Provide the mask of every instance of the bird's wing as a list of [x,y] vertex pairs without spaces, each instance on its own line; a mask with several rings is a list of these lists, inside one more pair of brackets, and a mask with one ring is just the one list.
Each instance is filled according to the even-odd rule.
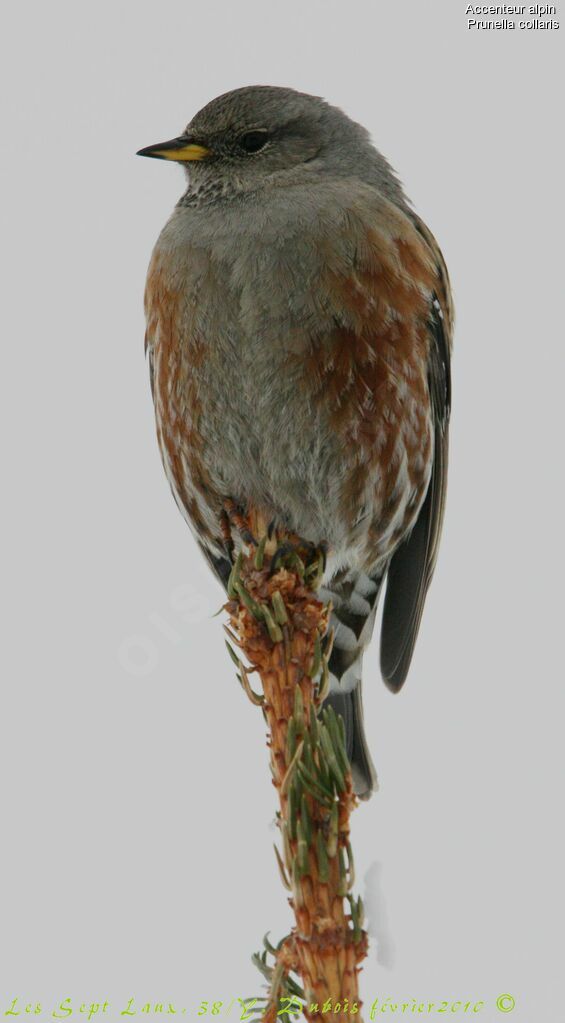
[[[206,544],[197,539],[199,548],[209,564],[212,570],[216,575],[221,584],[225,587],[231,571],[232,563],[228,556],[219,556],[206,546]],[[149,330],[146,330],[144,342],[144,348],[148,363],[151,392],[155,402],[154,367],[154,356],[153,347],[150,340]],[[175,500],[178,500],[175,494]]]
[[149,331],[146,329],[144,340],[144,350],[148,362],[151,393],[154,401],[154,363],[153,348],[150,342],[149,335]]
[[443,518],[446,490],[448,455],[448,431],[451,399],[450,360],[453,312],[449,279],[443,258],[435,240],[421,220],[412,214],[414,225],[433,253],[438,273],[438,287],[430,305],[428,325],[430,340],[428,368],[428,382],[434,430],[433,464],[431,477],[425,500],[411,535],[396,549],[389,566],[381,629],[381,670],[384,681],[392,691],[398,691],[405,681],[415,645],[427,592],[435,567]]

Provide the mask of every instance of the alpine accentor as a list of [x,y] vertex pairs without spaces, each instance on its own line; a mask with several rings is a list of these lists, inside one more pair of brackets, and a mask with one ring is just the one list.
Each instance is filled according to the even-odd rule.
[[436,241],[411,206],[387,160],[372,146],[367,130],[321,99],[284,88],[253,86],[219,96],[198,113],[178,138],[140,150],[141,154],[181,162],[189,171],[189,185],[159,236],[151,259],[146,288],[147,346],[160,451],[176,501],[214,570],[225,584],[231,565],[231,552],[220,523],[230,501],[255,523],[273,524],[327,550],[321,595],[332,602],[335,633],[328,701],[344,718],[355,787],[359,796],[369,795],[376,778],[362,728],[361,657],[372,634],[379,592],[386,578],[381,635],[381,670],[388,687],[397,692],[407,674],[438,549],[446,485],[450,383],[450,355],[453,315],[448,275]]

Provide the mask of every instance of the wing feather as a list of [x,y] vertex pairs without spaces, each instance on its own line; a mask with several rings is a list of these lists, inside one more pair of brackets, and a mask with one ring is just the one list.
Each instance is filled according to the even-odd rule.
[[448,462],[448,432],[451,402],[450,356],[453,315],[449,280],[443,259],[435,241],[428,230],[419,219],[415,218],[416,228],[432,249],[437,261],[440,285],[431,305],[429,318],[430,348],[428,371],[428,385],[431,402],[434,431],[433,463],[431,477],[424,503],[411,534],[397,549],[389,565],[381,629],[381,672],[386,685],[395,692],[401,688],[407,676],[420,624],[427,592],[435,569],[444,513]]

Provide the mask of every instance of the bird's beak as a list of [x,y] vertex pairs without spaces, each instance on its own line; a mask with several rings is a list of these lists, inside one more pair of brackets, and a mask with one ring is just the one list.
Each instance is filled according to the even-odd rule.
[[138,155],[179,162],[196,161],[200,161],[211,155],[211,150],[205,146],[195,141],[185,135],[168,141],[146,147],[138,151],[136,155]]

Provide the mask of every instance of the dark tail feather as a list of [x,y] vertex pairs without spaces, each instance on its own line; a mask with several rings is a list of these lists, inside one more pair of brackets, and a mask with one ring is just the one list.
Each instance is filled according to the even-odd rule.
[[364,732],[361,681],[352,692],[330,692],[324,702],[324,706],[330,704],[335,712],[343,717],[345,726],[346,749],[351,765],[354,790],[358,797],[362,799],[368,799],[373,791],[378,788],[377,777],[367,744]]

